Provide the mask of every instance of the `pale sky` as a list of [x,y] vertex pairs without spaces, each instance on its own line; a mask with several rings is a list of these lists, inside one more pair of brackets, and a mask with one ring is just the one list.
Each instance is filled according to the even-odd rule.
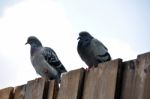
[[87,67],[85,63],[81,60],[76,50],[78,33],[81,31],[87,31],[93,35],[96,38],[103,42],[107,47],[113,59],[121,58],[125,61],[128,60],[135,59],[138,54],[144,53],[150,51],[149,39],[150,35],[150,0],[128,0],[130,1],[112,0],[114,1],[108,0],[103,1],[101,0],[39,0],[0,0],[0,34],[1,32],[0,41],[0,74],[0,89],[2,88],[24,84],[28,81],[39,77],[36,73],[30,61],[30,46],[25,44],[27,40],[28,36],[34,35],[38,37],[44,46],[50,47],[54,49],[60,59],[68,71],[79,68],[83,67]]

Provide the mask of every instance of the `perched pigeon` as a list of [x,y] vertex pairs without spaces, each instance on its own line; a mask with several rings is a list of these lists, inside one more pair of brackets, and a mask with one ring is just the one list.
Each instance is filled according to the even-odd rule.
[[78,36],[79,41],[78,42],[77,49],[78,53],[81,58],[88,66],[90,68],[94,66],[95,67],[100,63],[105,62],[111,60],[111,57],[109,53],[108,54],[108,49],[102,44],[103,43],[93,37],[87,32],[85,31],[83,31],[79,33],[79,38]]
[[31,62],[33,66],[34,67],[36,72],[43,77],[50,80],[55,80],[60,81],[60,79],[61,73],[66,72],[67,72],[67,71],[63,65],[58,58],[56,54],[53,49],[52,49],[48,47],[43,47],[40,41],[34,36],[30,36],[29,38],[28,36],[27,43],[25,44],[30,44],[31,46],[30,55],[31,53]]

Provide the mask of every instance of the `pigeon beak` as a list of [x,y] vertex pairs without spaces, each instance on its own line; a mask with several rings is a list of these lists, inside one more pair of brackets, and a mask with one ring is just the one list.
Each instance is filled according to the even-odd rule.
[[78,37],[77,40],[78,40],[82,37]]
[[24,44],[27,45],[29,43],[27,42]]

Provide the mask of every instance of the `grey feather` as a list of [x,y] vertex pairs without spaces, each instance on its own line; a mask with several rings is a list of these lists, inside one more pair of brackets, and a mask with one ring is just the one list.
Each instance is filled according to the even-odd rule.
[[60,79],[61,73],[66,72],[67,72],[67,71],[63,65],[58,58],[56,54],[53,49],[52,49],[48,47],[43,47],[40,41],[34,36],[30,36],[28,39],[26,44],[30,44],[31,46],[30,52],[31,56],[30,55],[31,62],[36,72],[43,77],[50,80],[55,80],[59,81]]
[[77,46],[77,50],[79,54],[79,55],[81,58],[89,67],[90,69],[92,66],[96,66],[95,67],[100,63],[105,62],[111,60],[111,57],[109,53],[108,54],[108,50],[103,43],[91,36],[88,32],[84,31],[79,33],[79,39],[78,37],[79,41]]

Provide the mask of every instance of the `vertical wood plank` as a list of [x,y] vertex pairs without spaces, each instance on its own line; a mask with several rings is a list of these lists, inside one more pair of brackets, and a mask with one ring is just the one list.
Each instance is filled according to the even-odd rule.
[[84,85],[83,94],[83,98],[81,99],[113,99],[115,98],[116,84],[117,80],[117,76],[118,68],[121,63],[122,60],[121,59],[117,59],[117,60],[110,61],[105,63],[99,64],[99,66],[98,67],[93,69],[88,72],[86,72],[85,76]]
[[57,82],[55,80],[51,80],[50,82],[49,80],[49,84],[48,88],[49,86],[48,91],[48,99],[56,99],[56,98],[58,91],[59,87]]
[[139,91],[137,95],[138,96],[139,94],[139,97],[137,98],[142,99],[150,99],[150,52],[148,53],[142,54],[138,56],[138,60],[136,61],[138,61],[137,65],[139,69],[138,68],[138,72],[137,70],[139,76],[140,82],[138,86],[140,90]]
[[79,70],[75,70],[68,72],[69,73],[63,75],[61,80],[60,89],[59,88],[57,99],[80,99],[81,93],[81,89],[83,78],[84,73],[84,69],[77,69]]
[[17,86],[15,89],[14,95],[14,99],[24,99],[25,97],[25,87],[27,86],[24,85],[20,85],[22,86]]
[[123,71],[123,75],[122,88],[121,95],[121,99],[135,99],[135,95],[136,91],[135,93],[136,89],[135,91],[137,79],[137,74],[135,70],[136,67],[137,69],[136,60],[130,60],[132,61],[127,61],[123,63],[124,70]]
[[126,62],[124,63],[125,65],[124,75],[122,88],[122,92],[121,99],[150,99],[150,93],[149,95],[150,91],[150,53],[144,53],[146,54],[139,55],[137,59],[138,60]]
[[1,89],[0,92],[0,99],[13,99],[13,89],[15,88],[11,87],[7,87],[9,88]]
[[38,78],[38,79],[30,81],[29,80],[26,86],[25,97],[25,99],[43,99],[44,95],[44,90],[46,82],[46,80],[42,78]]

